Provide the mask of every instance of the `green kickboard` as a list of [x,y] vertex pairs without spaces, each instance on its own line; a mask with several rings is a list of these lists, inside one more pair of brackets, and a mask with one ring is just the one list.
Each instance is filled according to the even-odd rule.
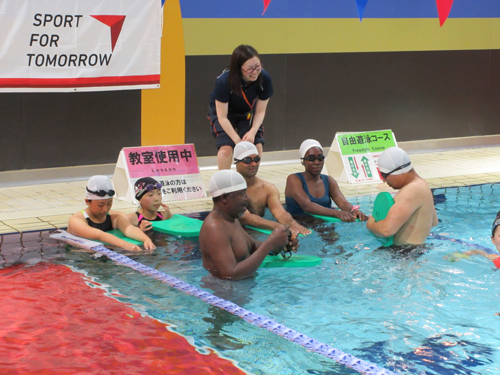
[[[334,217],[318,215],[313,214],[309,213],[306,213],[309,215],[327,222],[342,222],[342,220],[338,218]],[[359,222],[360,221],[357,217],[355,221]]]
[[[134,245],[141,246],[143,245],[143,242],[132,239],[127,237],[118,229],[114,229],[105,233],[108,233],[114,235],[114,236],[123,240]],[[97,241],[98,242],[104,243],[105,242]]]
[[[246,225],[245,227],[262,233],[270,235],[272,232],[272,230],[259,228],[251,226]],[[301,234],[299,234],[299,237],[303,237],[307,235]],[[311,235],[313,233],[312,229],[311,231]]]
[[[391,194],[387,192],[380,192],[375,199],[372,216],[373,216],[376,222],[380,221],[385,219],[390,209],[394,205],[394,200]],[[378,238],[381,240],[384,247],[390,247],[393,243],[394,236],[384,238]]]
[[277,255],[275,256],[266,256],[266,257],[260,267],[261,268],[267,268],[290,267],[313,267],[321,264],[323,260],[319,257],[315,256],[295,255],[292,255],[289,259],[285,260],[281,255]]
[[196,219],[190,218],[182,215],[174,214],[170,219],[161,221],[152,222],[153,230],[159,232],[182,237],[199,237],[200,232],[203,221]]

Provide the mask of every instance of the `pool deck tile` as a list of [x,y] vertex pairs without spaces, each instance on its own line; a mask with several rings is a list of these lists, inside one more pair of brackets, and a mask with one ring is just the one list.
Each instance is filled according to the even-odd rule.
[[[12,238],[11,233],[66,227],[69,216],[85,207],[84,200],[86,181],[73,181],[66,183],[56,183],[11,187],[0,187],[0,234],[3,240]],[[427,153],[417,152],[409,154],[416,172],[426,180],[431,188],[450,187],[500,182],[500,146],[442,151]],[[283,203],[286,178],[289,174],[303,171],[303,167],[298,161],[292,162],[283,162],[283,164],[264,164],[260,166],[259,176],[276,185],[280,193],[280,198]],[[338,182],[341,190],[346,197],[377,194],[382,191],[396,192],[385,183],[363,184],[355,185],[343,182]],[[184,214],[210,210],[213,204],[210,197],[200,199],[167,203],[174,214]],[[130,203],[115,199],[112,209],[126,213],[135,211],[138,207]],[[206,188],[211,177],[216,172],[215,168],[201,171]]]

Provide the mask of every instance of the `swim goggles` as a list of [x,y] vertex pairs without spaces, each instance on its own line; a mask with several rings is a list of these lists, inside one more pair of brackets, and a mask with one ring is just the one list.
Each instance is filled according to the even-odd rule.
[[103,190],[92,191],[87,188],[89,187],[86,187],[87,192],[88,192],[95,195],[100,197],[104,197],[107,195],[109,195],[111,197],[115,195],[115,191],[111,189],[107,191]]
[[321,154],[317,156],[315,155],[310,155],[306,157],[300,159],[305,160],[306,160],[310,162],[315,162],[317,160],[321,162],[324,160],[325,160],[325,156],[322,154]]
[[400,166],[395,169],[391,171],[386,173],[384,172],[380,172],[381,176],[385,179],[391,174],[397,171],[405,168],[411,165],[411,162],[409,162],[405,164]]
[[267,255],[274,256],[281,255],[285,260],[289,259],[292,255],[292,250],[288,250],[284,248],[279,253],[275,253],[271,252]]
[[161,183],[157,183],[155,184],[149,184],[144,187],[141,187],[139,190],[145,191],[144,190],[148,192],[155,189],[161,189],[162,185]]
[[162,184],[158,182],[159,183],[154,184],[150,184],[144,185],[141,183],[137,186],[136,187],[136,192],[135,196],[137,200],[139,200],[147,193],[155,189],[160,189],[161,191]]
[[492,237],[494,236],[496,228],[499,226],[500,226],[500,211],[497,215],[496,219],[495,220],[492,225]]
[[247,165],[252,163],[253,162],[258,163],[261,161],[261,157],[257,155],[253,159],[249,156],[242,159],[235,159],[235,164],[239,163],[237,162],[242,162]]

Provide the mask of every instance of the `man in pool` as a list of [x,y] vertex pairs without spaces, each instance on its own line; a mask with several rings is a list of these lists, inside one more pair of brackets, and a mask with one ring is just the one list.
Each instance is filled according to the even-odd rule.
[[371,215],[367,223],[367,228],[378,237],[387,237],[394,236],[394,244],[399,245],[407,244],[416,245],[424,243],[430,232],[431,228],[437,225],[438,221],[434,205],[432,193],[428,185],[416,172],[413,168],[408,154],[403,150],[397,147],[391,147],[380,155],[378,164],[381,176],[385,182],[394,189],[399,190],[394,199],[394,203],[385,219],[377,222]]
[[238,220],[243,214],[248,204],[248,199],[246,193],[246,183],[243,177],[237,172],[230,170],[220,170],[213,175],[209,183],[209,190],[212,196],[214,205],[213,210],[205,219],[202,226],[199,239],[202,257],[203,265],[213,276],[221,279],[236,280],[250,276],[257,270],[267,255],[278,252],[284,247],[296,250],[298,241],[290,239],[288,235],[289,231],[288,227],[282,227],[275,229],[269,237],[263,242],[253,240],[245,231]]
[[[234,149],[234,158],[236,166],[236,170],[244,177],[247,185],[247,195],[249,203],[246,210],[239,220],[242,224],[253,226],[258,228],[274,230],[283,226],[289,226],[292,233],[295,237],[298,233],[306,235],[311,233],[311,231],[297,223],[292,217],[284,208],[280,200],[279,192],[276,186],[257,176],[260,163],[260,158],[256,146],[252,143],[246,141],[242,141],[237,144]],[[278,222],[267,220],[263,218],[267,206],[272,214]]]

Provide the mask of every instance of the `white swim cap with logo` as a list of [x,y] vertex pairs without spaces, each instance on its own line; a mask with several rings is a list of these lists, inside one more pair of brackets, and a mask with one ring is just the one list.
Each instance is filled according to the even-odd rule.
[[214,174],[211,178],[209,182],[209,191],[212,197],[217,197],[223,194],[237,191],[242,190],[248,188],[245,180],[241,174],[235,171],[231,170],[220,170]]
[[96,195],[88,191],[89,190],[94,192],[103,191],[108,192],[111,190],[114,196],[114,189],[110,181],[107,176],[101,175],[96,175],[89,178],[86,187],[86,199],[91,200],[102,200],[112,198],[112,194],[111,196],[107,194],[103,196]]
[[305,155],[310,148],[316,147],[320,148],[323,153],[323,149],[320,143],[317,141],[313,139],[308,139],[304,141],[303,141],[300,147],[299,154],[300,152],[300,158],[304,158]]
[[258,155],[258,151],[255,145],[254,144],[247,141],[242,141],[237,144],[234,148],[233,155],[234,155],[234,159],[241,160],[246,157],[252,155]]
[[[403,174],[409,172],[413,168],[409,156],[405,151],[400,148],[396,147],[391,147],[382,152],[379,157],[378,161],[378,165],[380,172],[384,173],[388,173],[393,171],[392,175],[398,175]],[[400,169],[395,171],[394,170],[408,163],[410,163],[407,167]]]

